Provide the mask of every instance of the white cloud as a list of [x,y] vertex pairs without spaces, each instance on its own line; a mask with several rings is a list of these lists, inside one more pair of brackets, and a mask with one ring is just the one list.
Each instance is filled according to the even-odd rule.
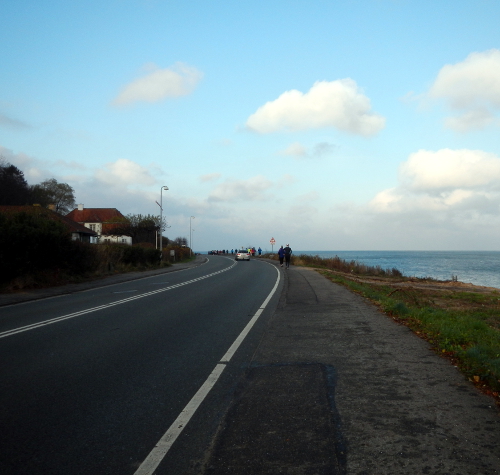
[[286,91],[274,101],[267,102],[249,117],[246,123],[247,128],[260,133],[270,133],[284,130],[295,131],[318,128],[331,127],[350,133],[368,136],[378,133],[385,125],[385,118],[371,112],[370,100],[361,92],[356,83],[351,79],[347,78],[330,82],[324,81],[317,81],[306,94],[296,90]]
[[403,196],[398,192],[396,188],[390,188],[377,193],[375,197],[370,201],[370,207],[374,210],[380,212],[401,211],[401,207],[399,205],[401,201]]
[[297,182],[297,180],[293,175],[286,173],[275,183],[278,188],[282,188],[295,183]]
[[98,169],[95,173],[95,177],[97,180],[113,187],[145,185],[145,186],[154,185],[157,181],[150,168],[144,167],[128,159],[119,159],[114,162],[108,163],[102,168]]
[[450,129],[463,133],[468,131],[482,129],[494,123],[494,116],[490,111],[484,108],[476,108],[478,109],[466,112],[459,116],[453,117],[447,117],[444,122],[445,126]]
[[493,188],[498,189],[500,185],[500,160],[496,155],[478,150],[469,150],[465,149],[459,150],[442,149],[438,151],[421,150],[410,155],[407,161],[401,166],[400,173],[403,181],[407,183],[412,190],[433,192],[447,191],[453,189],[486,189]]
[[295,143],[290,144],[287,148],[279,152],[280,155],[291,156],[298,158],[307,156],[308,155],[307,150],[303,145],[298,142],[293,142]]
[[3,157],[8,162],[20,169],[23,173],[26,180],[30,185],[38,183],[45,179],[54,177],[49,170],[50,164],[28,155],[22,152],[15,153],[10,149],[0,146],[0,157]]
[[297,205],[292,205],[286,209],[286,215],[289,220],[294,220],[297,222],[299,222],[301,227],[310,226],[310,223],[313,222],[314,218],[318,213],[318,208],[314,207],[307,204],[299,204]]
[[322,142],[314,145],[310,151],[304,146],[298,142],[294,142],[285,149],[277,153],[281,155],[286,156],[291,156],[297,159],[308,158],[318,158],[322,156],[326,155],[334,151],[335,145],[326,142]]
[[317,201],[320,197],[319,193],[316,191],[313,191],[306,193],[299,196],[297,198],[299,202],[304,202]]
[[207,174],[200,176],[200,181],[204,183],[207,182],[214,181],[218,180],[221,176],[221,174],[219,173],[210,173],[212,174]]
[[261,175],[244,180],[229,180],[217,186],[210,194],[208,198],[209,201],[223,202],[250,201],[262,201],[265,197],[265,192],[273,187],[273,182]]
[[454,64],[445,65],[439,72],[437,77],[428,94],[432,99],[444,99],[452,111],[456,112],[458,115],[447,119],[445,123],[447,127],[463,132],[483,128],[495,121],[495,115],[500,109],[500,50],[493,49],[488,51],[471,53],[464,61]]
[[443,149],[436,151],[421,150],[410,155],[407,161],[400,166],[400,185],[380,192],[369,202],[369,209],[376,213],[388,213],[401,216],[408,214],[424,213],[435,218],[445,219],[451,213],[454,217],[476,215],[483,216],[500,213],[500,157],[480,150],[457,150]]
[[[13,164],[21,170],[29,184],[35,184],[49,178],[55,178],[59,181],[66,182],[76,189],[80,186],[83,188],[89,186],[94,187],[90,192],[99,194],[106,188],[123,190],[119,193],[125,194],[131,187],[135,187],[156,185],[158,181],[156,177],[163,173],[154,165],[145,167],[128,159],[120,159],[105,164],[100,168],[92,169],[74,161],[57,160],[51,161],[44,161],[21,152],[17,153],[0,145],[0,157],[4,157],[6,161]],[[54,174],[54,169],[60,172]]]
[[170,68],[160,69],[153,65],[153,71],[125,86],[116,98],[111,102],[115,105],[124,105],[136,102],[148,102],[153,103],[161,101],[169,97],[177,97],[186,95],[191,93],[202,78],[203,74],[195,68],[180,62]]

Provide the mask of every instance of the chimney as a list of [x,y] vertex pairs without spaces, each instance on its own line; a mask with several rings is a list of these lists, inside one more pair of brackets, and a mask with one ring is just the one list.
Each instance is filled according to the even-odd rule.
[[84,204],[78,204],[78,209],[79,211],[83,211],[84,207]]

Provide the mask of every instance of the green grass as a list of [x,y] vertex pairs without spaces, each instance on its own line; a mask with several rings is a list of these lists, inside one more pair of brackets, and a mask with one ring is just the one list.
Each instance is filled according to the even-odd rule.
[[396,292],[394,286],[382,285],[378,283],[361,282],[349,276],[343,276],[330,271],[322,270],[320,272],[332,281],[339,283],[373,301],[387,314],[399,322],[404,324],[431,343],[436,351],[450,358],[463,372],[466,376],[484,388],[491,390],[491,394],[497,398],[500,390],[500,332],[498,328],[500,319],[499,292],[484,293],[443,291],[421,290],[414,288]]

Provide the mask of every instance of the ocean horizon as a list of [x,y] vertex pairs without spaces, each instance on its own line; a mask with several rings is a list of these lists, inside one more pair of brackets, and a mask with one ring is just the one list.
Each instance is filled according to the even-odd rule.
[[[305,250],[293,250],[294,256],[302,254],[330,258],[337,256],[341,259],[348,261],[353,261],[374,267],[379,266],[384,269],[396,268],[405,276],[409,277],[432,278],[445,281],[455,278],[460,282],[483,286],[492,287],[500,289],[500,251],[365,251],[327,251]],[[270,249],[264,249],[262,253],[270,253]],[[278,252],[276,245],[273,252]]]
[[310,255],[317,255],[323,258],[332,258],[336,256],[343,260],[354,261],[370,266],[379,266],[384,269],[396,268],[406,276],[417,277],[428,277],[440,280],[451,280],[454,276],[461,282],[490,287],[500,288],[500,251],[306,251],[293,251],[295,255],[305,254]]

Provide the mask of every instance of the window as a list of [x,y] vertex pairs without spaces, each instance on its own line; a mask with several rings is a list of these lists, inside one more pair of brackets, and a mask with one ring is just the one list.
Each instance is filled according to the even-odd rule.
[[91,230],[95,232],[96,230],[96,224],[90,224],[89,226]]

